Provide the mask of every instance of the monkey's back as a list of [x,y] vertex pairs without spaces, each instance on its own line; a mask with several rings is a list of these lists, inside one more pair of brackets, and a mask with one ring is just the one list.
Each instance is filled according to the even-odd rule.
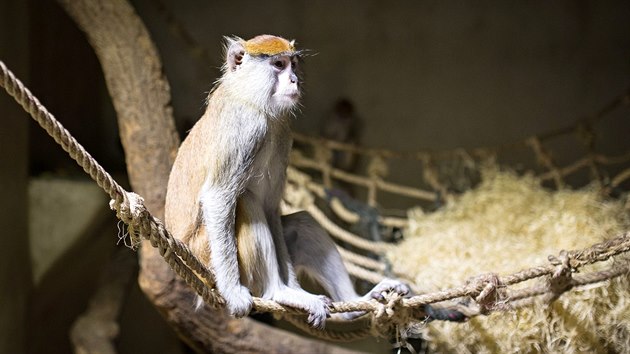
[[[216,140],[212,136],[212,116],[213,110],[209,108],[205,114],[193,127],[182,143],[179,149],[169,177],[165,207],[165,225],[172,235],[188,244],[205,239],[204,235],[205,231],[201,226],[199,199],[199,193],[207,175],[207,167],[212,156],[213,146]],[[204,263],[209,261],[209,247],[190,247],[194,249],[208,249],[208,254],[196,254]]]

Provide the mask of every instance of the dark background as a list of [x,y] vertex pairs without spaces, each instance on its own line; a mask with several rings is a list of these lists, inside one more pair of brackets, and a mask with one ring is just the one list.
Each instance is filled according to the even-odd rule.
[[[597,110],[630,87],[630,1],[539,1],[517,2],[493,1],[457,2],[427,1],[318,1],[296,0],[266,1],[136,0],[131,1],[157,44],[171,88],[177,125],[182,134],[202,113],[205,96],[220,73],[223,35],[237,35],[246,39],[265,32],[296,39],[299,47],[312,50],[305,63],[305,99],[293,127],[302,133],[317,134],[338,98],[349,98],[363,124],[357,138],[363,145],[405,150],[467,148],[508,143],[565,126]],[[75,316],[83,312],[101,266],[115,248],[115,220],[105,222],[105,231],[93,231],[80,249],[69,247],[40,281],[34,284],[29,247],[38,240],[29,240],[28,186],[30,178],[84,179],[81,169],[2,92],[0,96],[0,201],[0,246],[0,353],[4,348],[64,353],[70,350],[66,331]],[[111,172],[124,175],[124,157],[117,135],[115,118],[98,61],[82,33],[53,0],[0,0],[0,59],[21,78],[89,152]],[[135,344],[142,348],[180,348],[172,336],[134,288],[121,335],[121,352],[133,352]],[[623,108],[596,126],[599,150],[610,154],[626,152],[630,146],[628,110]],[[412,185],[417,166],[406,165],[391,171],[392,178]],[[60,216],[60,223],[71,222],[80,215]],[[574,152],[560,147],[558,159]]]

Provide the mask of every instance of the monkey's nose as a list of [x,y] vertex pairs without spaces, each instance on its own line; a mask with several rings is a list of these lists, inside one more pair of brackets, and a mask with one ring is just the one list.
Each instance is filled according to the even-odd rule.
[[297,83],[298,79],[296,75],[293,72],[290,76],[290,79],[291,83]]

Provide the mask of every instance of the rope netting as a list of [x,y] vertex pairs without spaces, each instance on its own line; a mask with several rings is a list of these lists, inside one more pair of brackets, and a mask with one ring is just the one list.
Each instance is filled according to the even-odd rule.
[[[458,173],[464,175],[461,169],[465,169],[468,174],[478,172],[480,166],[489,163],[495,163],[500,154],[507,154],[526,149],[544,170],[535,174],[542,182],[551,181],[557,189],[567,185],[566,179],[584,170],[588,170],[591,180],[599,182],[602,187],[613,189],[630,179],[630,166],[612,176],[602,173],[602,167],[613,165],[621,165],[630,161],[630,150],[615,156],[609,156],[595,151],[595,132],[594,125],[617,110],[630,105],[630,92],[626,92],[612,100],[599,111],[572,124],[563,128],[516,142],[499,146],[437,151],[400,152],[387,149],[365,148],[356,145],[295,133],[294,140],[305,148],[293,152],[291,165],[304,170],[314,170],[320,174],[323,187],[329,189],[334,187],[334,180],[365,189],[367,194],[367,204],[377,206],[377,196],[383,192],[424,202],[435,202],[441,199],[450,199],[462,189],[460,180],[454,181],[452,176]],[[421,164],[423,182],[429,188],[419,188],[385,180],[390,170],[389,165],[390,160],[401,160]],[[552,154],[543,144],[572,135],[585,152],[584,156],[564,166],[558,166]],[[334,167],[332,159],[335,153],[346,153],[367,159],[364,175],[350,172]],[[384,219],[383,223],[395,225],[405,222],[400,220]],[[312,186],[308,187],[320,196],[322,194]],[[465,183],[466,188],[470,188],[471,183]],[[459,176],[461,180],[471,176]],[[305,151],[310,151],[309,157]]]
[[[557,167],[542,144],[555,136],[588,131],[587,127],[608,113],[630,102],[629,95],[625,94],[615,100],[596,115],[574,126],[512,145],[495,148],[476,149],[472,151],[425,152],[405,154],[383,149],[364,149],[356,146],[295,134],[296,142],[311,146],[315,153],[310,157],[296,150],[292,156],[283,208],[287,211],[305,208],[339,243],[376,255],[384,255],[393,245],[385,242],[368,240],[340,227],[317,204],[318,199],[327,200],[327,190],[333,187],[333,181],[337,180],[367,189],[367,205],[377,206],[379,193],[383,191],[420,200],[430,201],[453,198],[453,188],[442,181],[435,160],[453,157],[467,163],[492,160],[500,149],[528,146],[546,169],[540,176],[541,180],[551,180],[560,188],[566,177],[586,167],[603,188],[616,188],[630,178],[630,168],[626,168],[612,177],[605,179],[598,166],[623,163],[630,160],[630,152],[615,158],[592,152],[566,167]],[[331,303],[331,313],[362,311],[371,313],[365,327],[348,331],[310,329],[303,319],[303,311],[260,298],[254,298],[254,311],[278,314],[302,329],[318,337],[334,340],[352,340],[372,335],[389,336],[414,323],[426,320],[425,305],[463,298],[473,300],[469,305],[458,305],[457,309],[467,316],[530,305],[535,298],[543,296],[550,302],[572,288],[608,280],[629,273],[628,265],[613,265],[606,269],[588,273],[573,274],[586,265],[601,262],[630,251],[630,232],[619,236],[580,250],[562,251],[556,256],[549,256],[549,263],[531,267],[509,275],[486,274],[474,277],[460,286],[405,298],[395,293],[386,294],[382,302],[376,300]],[[31,116],[85,171],[112,199],[110,205],[117,217],[127,225],[134,244],[138,244],[140,238],[148,239],[174,271],[212,307],[221,307],[225,301],[214,288],[214,275],[190,251],[186,245],[172,236],[160,220],[151,215],[144,205],[141,197],[122,188],[87,152],[55,118],[7,68],[0,60],[0,84]],[[387,264],[358,252],[338,246],[349,272],[355,277],[375,284],[391,272]],[[385,181],[389,159],[411,159],[422,162],[425,169],[423,176],[430,189],[423,189]],[[365,177],[332,167],[329,159],[333,151],[342,151],[368,157],[370,161]],[[333,197],[329,205],[337,218],[349,223],[356,223],[361,217]],[[403,227],[408,223],[405,217],[380,216],[378,222],[393,227]],[[532,279],[545,277],[548,281],[544,284],[512,290],[512,286]],[[321,184],[300,169],[318,171],[321,175]],[[417,285],[410,284],[415,293],[421,292]]]

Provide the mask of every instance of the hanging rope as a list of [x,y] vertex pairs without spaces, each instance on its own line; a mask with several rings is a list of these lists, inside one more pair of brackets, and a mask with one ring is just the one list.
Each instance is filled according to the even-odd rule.
[[[332,303],[330,307],[332,313],[359,311],[373,313],[370,330],[360,329],[352,332],[318,331],[307,329],[309,333],[325,338],[337,340],[351,340],[372,334],[386,336],[394,331],[398,334],[413,321],[420,321],[424,318],[423,309],[425,305],[463,297],[470,297],[481,307],[480,313],[524,306],[526,300],[536,296],[548,294],[553,298],[574,287],[610,279],[628,273],[627,267],[604,272],[588,274],[579,278],[570,276],[575,271],[585,265],[606,260],[614,256],[630,251],[630,232],[620,237],[596,244],[584,250],[563,252],[557,257],[550,257],[550,263],[502,277],[492,274],[475,277],[460,287],[404,298],[397,294],[385,294],[383,303],[375,300]],[[175,272],[210,305],[217,307],[224,305],[224,300],[214,288],[214,275],[190,251],[187,246],[170,234],[159,219],[153,217],[143,204],[143,199],[136,194],[125,190],[110,176],[7,68],[0,60],[0,84],[48,133],[85,171],[112,199],[110,205],[118,217],[128,226],[130,234],[136,240],[140,237],[150,241],[152,246],[158,248],[161,255]],[[298,323],[304,329],[304,322],[296,320],[295,315],[304,314],[304,311],[284,306],[273,301],[254,298],[254,310],[261,312],[271,312],[286,316],[291,322]],[[545,289],[529,288],[512,295],[506,291],[506,287],[531,279],[546,276],[550,283]],[[350,256],[346,258],[370,267],[375,265],[363,259]],[[379,252],[386,248],[384,244],[361,245]],[[306,209],[317,214],[312,198],[301,198],[312,204]],[[342,234],[347,240],[356,241],[355,236]],[[307,184],[309,179],[303,176],[298,179]],[[365,270],[372,276],[376,273]]]

